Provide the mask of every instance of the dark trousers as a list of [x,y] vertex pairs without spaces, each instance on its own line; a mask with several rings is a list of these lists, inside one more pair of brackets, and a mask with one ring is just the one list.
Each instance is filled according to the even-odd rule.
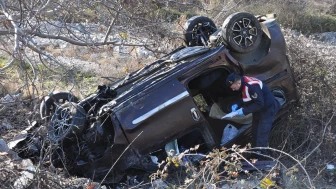
[[[267,147],[268,145],[268,140],[270,132],[271,131],[273,122],[276,114],[280,108],[280,105],[276,100],[273,105],[262,111],[253,114],[252,129],[252,135],[253,139],[252,143],[252,147]],[[267,154],[267,150],[260,150],[262,154]]]
[[[272,124],[274,120],[274,116],[270,117],[261,119],[253,119],[252,124],[252,135],[253,139],[252,146],[255,147],[267,147],[268,145],[268,139],[272,126]],[[263,153],[261,154],[266,154],[266,150],[259,150]]]

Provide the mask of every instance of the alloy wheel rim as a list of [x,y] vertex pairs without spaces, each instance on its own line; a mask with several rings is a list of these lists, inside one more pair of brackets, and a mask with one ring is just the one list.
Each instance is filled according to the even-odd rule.
[[53,133],[52,131],[53,139],[56,141],[58,141],[64,137],[66,133],[68,133],[71,127],[71,125],[72,117],[70,108],[65,108],[61,110],[57,117],[58,118],[55,122],[53,126]]
[[245,48],[253,45],[257,38],[258,34],[256,26],[253,25],[251,19],[246,18],[242,18],[241,20],[234,22],[233,26],[232,27],[232,39],[236,45],[237,45],[242,48]]

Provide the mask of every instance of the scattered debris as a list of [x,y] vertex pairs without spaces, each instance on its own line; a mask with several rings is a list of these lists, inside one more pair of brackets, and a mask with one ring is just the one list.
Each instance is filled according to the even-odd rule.
[[[38,132],[44,128],[42,127],[41,127],[36,130],[33,130],[39,126],[39,125],[35,120],[32,124],[25,129],[21,131],[19,135],[18,135],[11,141],[8,144],[9,149],[14,151],[17,152],[20,157],[30,158],[31,157],[37,157],[39,156],[39,152],[41,149],[41,140],[40,135],[44,133],[42,132]],[[38,135],[36,133],[40,134]]]

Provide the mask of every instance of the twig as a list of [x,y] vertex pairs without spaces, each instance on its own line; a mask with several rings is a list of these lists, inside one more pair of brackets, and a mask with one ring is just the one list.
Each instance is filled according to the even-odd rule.
[[[297,163],[295,166],[291,166],[294,167],[297,165],[299,165],[303,170],[308,179],[309,184],[311,188],[315,188],[314,187],[311,181],[310,177],[308,173],[304,167],[301,163],[303,161],[300,161],[295,158],[291,155],[283,151],[276,149],[268,147],[256,147],[248,149],[251,150],[256,150],[254,149],[261,150],[265,150],[263,149],[272,150],[278,152],[285,155],[289,157]],[[256,153],[252,151],[251,153]],[[265,157],[269,157],[271,156],[267,156]]]
[[325,136],[326,130],[328,126],[332,120],[335,114],[335,113],[334,111],[331,117],[328,122],[327,122],[325,126],[322,134],[322,138],[319,144],[305,157],[300,161],[300,163],[307,160],[308,156],[309,157],[322,145],[324,136]]
[[225,8],[224,8],[214,17],[214,21],[217,21],[221,15],[222,14],[227,11],[238,5],[238,4],[242,2],[242,0],[240,0],[240,1],[235,3],[233,6],[229,7],[229,8],[225,6]]
[[108,30],[105,35],[104,39],[104,43],[106,43],[109,35],[111,31],[113,26],[114,26],[115,21],[117,20],[119,15],[119,10],[116,15],[113,20],[112,19],[110,26],[109,24]]

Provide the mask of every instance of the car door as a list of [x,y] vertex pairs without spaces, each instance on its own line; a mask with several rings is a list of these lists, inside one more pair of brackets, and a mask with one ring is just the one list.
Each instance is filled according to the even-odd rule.
[[126,136],[131,143],[134,150],[141,154],[146,154],[163,146],[170,141],[177,138],[190,130],[198,128],[202,130],[209,145],[214,145],[210,132],[208,129],[208,124],[194,102],[186,88],[176,79],[174,79],[160,86],[155,88],[150,92],[135,99],[131,100],[131,102],[119,111],[116,114],[124,130]]

